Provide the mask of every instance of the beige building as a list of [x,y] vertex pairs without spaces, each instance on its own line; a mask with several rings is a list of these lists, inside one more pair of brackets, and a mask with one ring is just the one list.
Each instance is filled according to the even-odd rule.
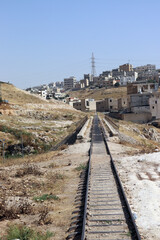
[[133,65],[127,63],[127,64],[120,65],[119,67],[120,71],[123,71],[128,72],[133,71]]

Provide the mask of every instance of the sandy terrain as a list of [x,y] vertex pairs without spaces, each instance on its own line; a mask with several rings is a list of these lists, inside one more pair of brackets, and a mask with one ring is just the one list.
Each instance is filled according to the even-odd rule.
[[109,146],[111,150],[112,155],[118,169],[119,174],[122,181],[132,211],[136,219],[136,223],[140,232],[142,239],[149,240],[160,240],[160,152],[153,153],[140,155],[138,153],[134,156],[127,156],[125,152],[134,151],[131,147],[129,148],[120,144],[109,142]]

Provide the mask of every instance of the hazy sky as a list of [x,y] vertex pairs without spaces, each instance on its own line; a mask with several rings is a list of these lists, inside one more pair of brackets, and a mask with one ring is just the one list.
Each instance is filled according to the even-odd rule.
[[160,0],[58,0],[0,0],[0,81],[8,81],[20,88],[25,88],[55,81],[63,81],[64,77],[76,76],[78,81],[83,78],[83,74],[91,72],[91,55],[93,51],[96,59],[96,71],[99,75],[102,71],[109,70],[129,61],[135,66],[149,63],[156,64],[157,68],[160,68]]

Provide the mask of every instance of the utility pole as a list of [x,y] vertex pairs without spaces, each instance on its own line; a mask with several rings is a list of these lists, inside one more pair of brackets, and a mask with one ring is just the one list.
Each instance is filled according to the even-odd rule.
[[93,82],[93,77],[97,76],[96,75],[95,62],[94,54],[92,52],[91,63],[91,69],[92,67],[91,72],[92,80]]

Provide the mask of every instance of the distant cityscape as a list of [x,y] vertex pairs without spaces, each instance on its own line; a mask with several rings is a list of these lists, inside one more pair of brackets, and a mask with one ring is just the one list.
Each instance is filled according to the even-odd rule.
[[[25,89],[31,93],[37,94],[46,99],[51,99],[53,98],[64,102],[70,105],[78,110],[84,111],[88,111],[109,112],[111,116],[120,119],[128,120],[133,121],[139,123],[144,123],[156,119],[160,119],[160,94],[158,91],[160,79],[160,69],[156,69],[156,65],[148,64],[143,66],[139,66],[134,68],[131,64],[128,63],[121,65],[117,68],[110,71],[106,71],[102,72],[99,76],[94,76],[94,74],[84,74],[84,78],[79,81],[76,81],[76,77],[72,76],[68,78],[64,78],[64,82],[57,82],[34,87]],[[91,90],[103,88],[106,89],[113,88],[117,88],[120,86],[127,86],[127,97],[117,99],[113,98],[106,98],[102,100],[88,99],[71,98],[69,95],[70,91],[76,91],[84,89],[89,89]]]
[[127,64],[120,65],[119,68],[113,69],[110,71],[106,71],[102,72],[99,76],[94,76],[94,74],[84,74],[84,78],[79,81],[76,80],[76,77],[73,76],[66,78],[65,77],[63,82],[56,81],[58,82],[53,82],[49,84],[45,84],[26,89],[26,91],[28,91],[31,93],[37,94],[47,99],[53,98],[60,99],[64,99],[65,94],[64,93],[64,92],[69,91],[74,91],[87,88],[93,89],[98,88],[108,88],[122,86],[126,86],[128,82],[129,83],[144,81],[149,82],[155,82],[159,83],[160,75],[160,69],[156,69],[156,65],[148,64],[143,66],[139,66],[134,68],[131,64],[127,63]]

